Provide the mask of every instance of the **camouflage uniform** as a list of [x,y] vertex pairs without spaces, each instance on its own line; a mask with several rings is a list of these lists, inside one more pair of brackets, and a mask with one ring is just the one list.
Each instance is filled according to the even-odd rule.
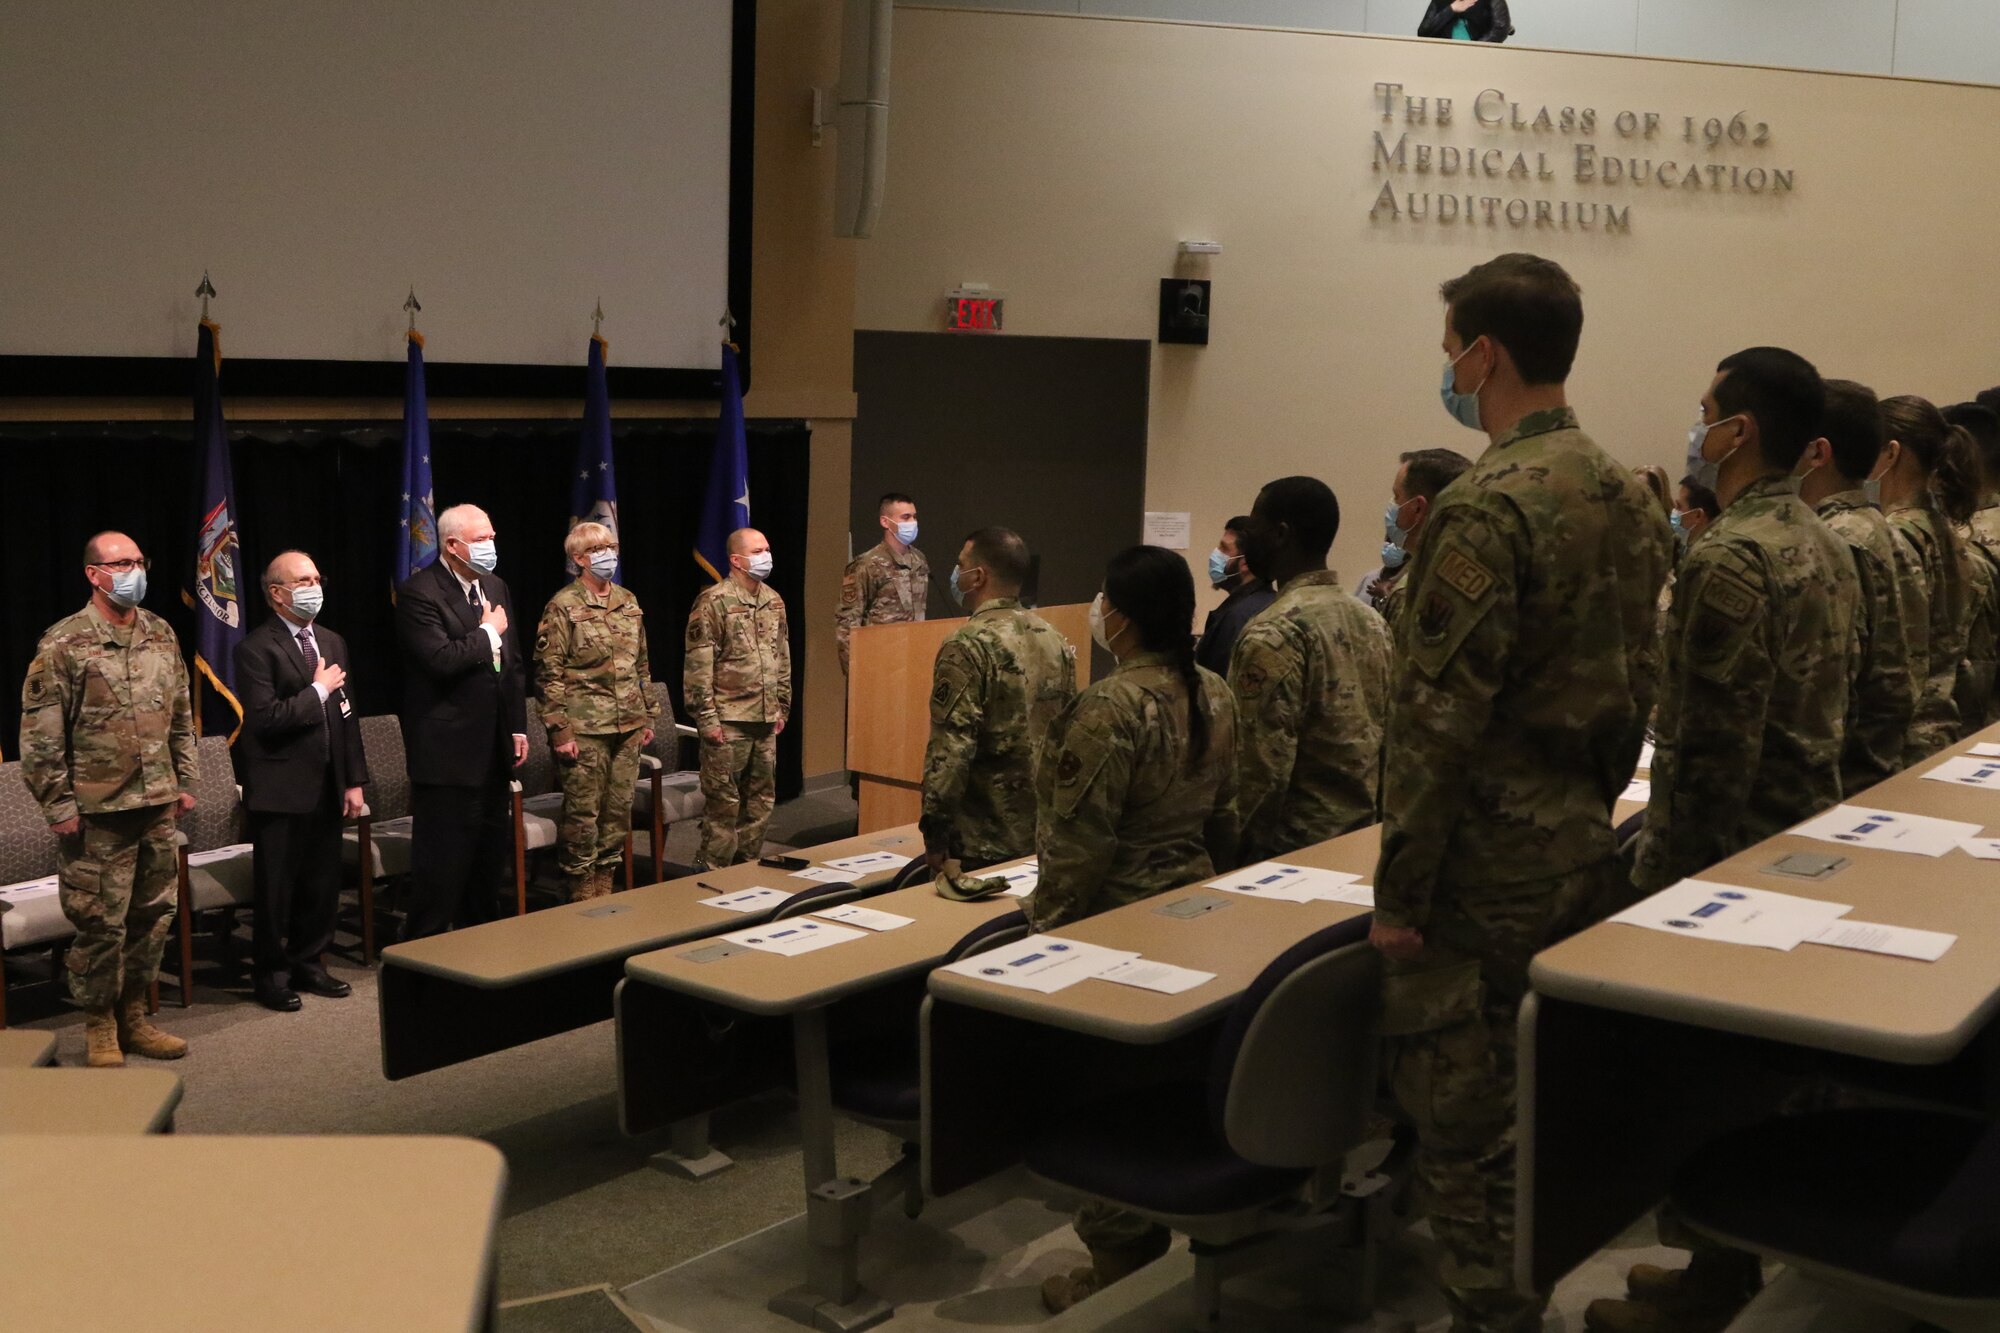
[[1321,842],[1374,821],[1383,723],[1386,716],[1391,650],[1383,618],[1344,590],[1335,572],[1320,569],[1294,577],[1238,637],[1228,677],[1238,708],[1237,799],[1241,818],[1243,859],[1255,861]]
[[573,881],[620,863],[630,822],[643,736],[659,715],[644,693],[650,670],[643,614],[635,596],[620,585],[610,584],[602,600],[593,596],[581,578],[557,592],[543,612],[535,648],[535,676],[551,747],[576,742],[577,758],[559,767],[563,799],[559,860],[561,872]]
[[1855,659],[1859,579],[1847,544],[1794,495],[1783,478],[1767,477],[1752,483],[1712,522],[1680,568],[1667,642],[1650,800],[1633,876],[1637,889],[1650,894],[1839,803],[1845,722]]
[[[1964,535],[1969,557],[1982,557],[1993,568],[1996,588],[2000,588],[2000,497],[1989,496],[1974,514]],[[1961,716],[1962,730],[1966,733],[2000,722],[2000,663],[1996,663],[1994,687],[1988,695],[1985,711],[1979,715]],[[1996,623],[1995,635],[2000,640],[2000,623]],[[2000,649],[1996,649],[1995,657],[2000,657]]]
[[[1236,726],[1234,701],[1224,680],[1197,666],[1209,723],[1209,745],[1203,756],[1190,755],[1187,692],[1178,669],[1166,654],[1144,653],[1123,660],[1110,675],[1079,694],[1052,726],[1037,776],[1039,881],[1022,906],[1036,930],[1047,931],[1100,912],[1198,881],[1235,865],[1238,824],[1234,797]],[[1074,1228],[1093,1253],[1144,1262],[1165,1248],[1166,1230],[1122,1209],[1095,1202],[1079,1209]]]
[[924,758],[921,825],[927,845],[941,845],[968,870],[1033,853],[1036,827],[1035,763],[1043,737],[1076,693],[1075,651],[1058,632],[1012,597],[989,600],[938,649],[930,707],[931,730]]
[[1385,624],[1393,641],[1401,615],[1407,607],[1409,583],[1407,579],[1398,579],[1383,592],[1375,607]]
[[1815,511],[1851,551],[1858,580],[1855,680],[1847,711],[1840,776],[1842,796],[1853,796],[1902,769],[1904,741],[1916,706],[1916,692],[1897,570],[1896,541],[1885,519],[1858,488],[1826,497]]
[[1888,511],[1888,522],[1903,541],[1908,561],[1906,589],[1921,588],[1921,632],[1908,595],[1904,602],[1912,649],[1912,672],[1922,671],[1916,710],[1905,745],[1905,765],[1924,759],[1958,739],[1961,729],[1955,698],[1959,668],[1965,654],[1966,631],[1973,610],[1962,546],[1949,524],[1927,496],[1918,503]]
[[[701,591],[691,610],[685,639],[684,699],[701,737],[701,787],[705,802],[699,858],[700,868],[717,868],[757,858],[775,799],[776,731],[789,717],[792,699],[792,677],[786,611],[780,595],[759,581],[747,592],[733,575]],[[719,743],[708,735],[718,727],[724,735]]]
[[2000,565],[1996,565],[1994,555],[1976,541],[1974,531],[1968,526],[1953,529],[1964,554],[1969,607],[1963,657],[1960,662],[1954,696],[1962,736],[1980,728],[1992,709],[1996,670],[2000,662]]
[[1539,1329],[1542,1300],[1513,1291],[1514,1029],[1530,956],[1600,913],[1619,878],[1610,812],[1635,769],[1658,674],[1654,605],[1673,553],[1669,529],[1651,493],[1580,431],[1570,408],[1527,415],[1438,497],[1413,560],[1408,608],[1400,620],[1384,753],[1382,851],[1376,877],[1376,924],[1422,931],[1424,950],[1413,962],[1384,961],[1384,1024],[1390,1085],[1419,1132],[1416,1171],[1429,1196],[1446,1297],[1457,1329]]
[[22,776],[50,824],[81,816],[80,832],[57,840],[61,907],[78,934],[65,955],[71,993],[86,1010],[100,1015],[144,995],[158,968],[174,916],[177,875],[175,801],[194,784],[198,766],[188,676],[176,636],[163,620],[140,608],[132,626],[114,626],[92,604],[45,632],[23,688],[21,738]]
[[850,636],[854,628],[867,625],[921,621],[926,618],[929,573],[926,558],[912,547],[899,557],[883,542],[855,557],[845,569],[836,617],[836,635],[839,660],[844,674],[848,669]]

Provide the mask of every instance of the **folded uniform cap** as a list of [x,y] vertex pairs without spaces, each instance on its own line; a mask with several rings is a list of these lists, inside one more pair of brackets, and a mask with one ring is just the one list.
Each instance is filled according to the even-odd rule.
[[934,879],[934,888],[939,895],[957,901],[972,901],[996,895],[1009,887],[1009,881],[1003,877],[969,875],[964,872],[957,857],[945,861],[941,871]]

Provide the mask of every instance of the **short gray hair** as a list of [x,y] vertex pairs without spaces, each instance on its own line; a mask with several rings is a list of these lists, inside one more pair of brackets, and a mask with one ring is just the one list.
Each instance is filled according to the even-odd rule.
[[580,566],[584,563],[581,558],[585,551],[607,542],[615,548],[619,542],[616,533],[606,525],[593,521],[582,521],[571,528],[564,541],[564,553],[571,562]]
[[437,531],[440,544],[446,540],[460,537],[462,531],[483,521],[490,525],[490,516],[481,508],[472,504],[459,504],[446,509],[437,517]]

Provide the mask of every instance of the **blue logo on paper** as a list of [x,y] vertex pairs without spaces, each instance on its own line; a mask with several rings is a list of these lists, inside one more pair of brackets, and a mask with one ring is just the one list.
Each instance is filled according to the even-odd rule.
[[1735,901],[1742,901],[1747,900],[1747,895],[1740,892],[1723,890],[1717,892],[1716,896],[1720,898]]
[[1005,968],[989,967],[981,970],[981,975],[996,977],[1005,976]]
[[1694,910],[1690,915],[1697,917],[1709,917],[1727,909],[1723,903],[1712,902]]

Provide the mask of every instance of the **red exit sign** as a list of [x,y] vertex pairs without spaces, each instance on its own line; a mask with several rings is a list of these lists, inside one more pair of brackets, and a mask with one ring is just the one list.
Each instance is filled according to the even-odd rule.
[[946,309],[947,331],[990,333],[1002,331],[1003,323],[1003,298],[992,294],[975,294],[953,293],[946,296]]

